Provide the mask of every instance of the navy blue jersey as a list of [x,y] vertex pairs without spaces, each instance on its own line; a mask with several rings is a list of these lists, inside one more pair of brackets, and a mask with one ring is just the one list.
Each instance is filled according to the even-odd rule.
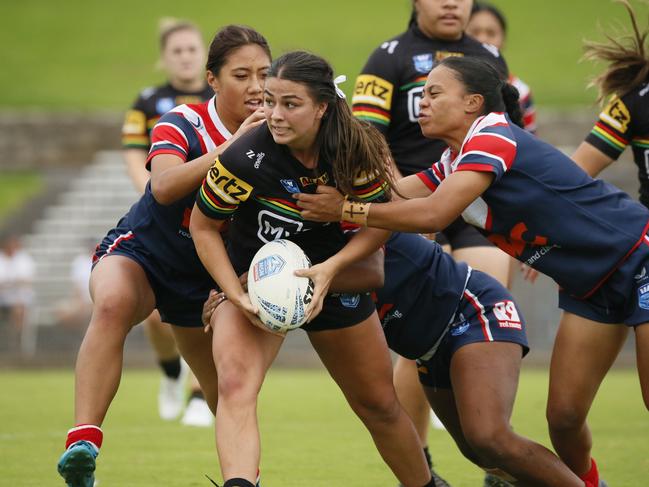
[[[267,242],[282,238],[292,240],[302,248],[314,264],[324,261],[343,247],[346,241],[339,225],[318,223],[304,220],[297,204],[292,195],[299,192],[314,193],[318,184],[335,185],[332,165],[326,161],[320,161],[315,169],[307,168],[293,156],[287,146],[276,144],[265,123],[240,137],[218,158],[206,177],[196,200],[198,208],[208,217],[219,220],[233,219],[228,231],[230,242],[228,249],[230,259],[236,271],[240,273],[246,271],[256,251]],[[375,177],[370,177],[360,174],[353,182],[355,195],[365,201],[381,201],[387,194],[385,184]]]
[[551,277],[566,291],[575,296],[586,297],[592,294],[615,270],[640,243],[648,229],[649,211],[626,194],[608,183],[591,178],[570,159],[558,150],[516,126],[503,113],[492,113],[477,119],[469,130],[458,154],[447,148],[439,162],[418,176],[433,192],[451,172],[466,171],[490,172],[495,176],[490,187],[463,212],[463,219],[483,230],[490,240],[510,255]]
[[447,329],[461,299],[471,270],[466,263],[456,262],[436,243],[416,234],[394,233],[385,244],[385,284],[383,288],[376,291],[377,307],[389,347],[401,355],[411,358],[419,358],[431,349]]
[[[196,190],[170,205],[161,205],[156,201],[151,192],[150,182],[148,183],[144,195],[131,208],[127,216],[128,222],[133,232],[152,255],[172,268],[182,272],[205,272],[196,252],[189,230],[189,221],[196,197]],[[212,97],[210,101],[197,105],[180,105],[163,116],[153,129],[151,136],[152,145],[147,160],[147,164],[158,154],[171,154],[179,157],[185,162],[193,160],[211,151],[232,136],[219,119]]]

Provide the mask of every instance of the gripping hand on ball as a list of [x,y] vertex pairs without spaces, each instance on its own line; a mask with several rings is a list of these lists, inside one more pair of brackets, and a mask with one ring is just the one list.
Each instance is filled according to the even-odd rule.
[[312,300],[307,311],[307,317],[306,322],[309,323],[319,314],[322,309],[324,299],[328,292],[330,285],[335,273],[326,262],[314,265],[307,269],[300,269],[295,271],[295,275],[299,277],[308,277],[313,283],[314,288]]

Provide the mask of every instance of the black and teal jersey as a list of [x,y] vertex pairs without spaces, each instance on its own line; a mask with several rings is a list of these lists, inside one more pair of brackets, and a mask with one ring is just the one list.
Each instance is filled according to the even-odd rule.
[[631,145],[640,183],[640,202],[649,208],[649,83],[644,83],[623,96],[612,96],[605,108],[601,112],[597,122],[585,140],[600,151],[613,159],[617,159],[627,147]]
[[372,123],[385,135],[397,165],[405,176],[428,168],[437,161],[447,145],[439,140],[426,139],[422,134],[418,123],[419,105],[427,75],[438,62],[449,56],[476,56],[492,61],[507,80],[507,65],[495,47],[482,44],[471,37],[465,35],[458,41],[445,41],[426,37],[417,26],[412,26],[406,32],[381,44],[371,55],[356,81],[352,103],[355,116]]

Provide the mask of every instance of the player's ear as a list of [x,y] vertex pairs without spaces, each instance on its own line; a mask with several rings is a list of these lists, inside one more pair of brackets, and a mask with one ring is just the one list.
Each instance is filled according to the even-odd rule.
[[484,97],[479,94],[467,94],[464,101],[465,109],[465,113],[473,115],[477,113],[481,113],[484,103]]
[[219,92],[220,85],[218,79],[218,78],[214,73],[207,69],[206,73],[206,77],[208,85],[212,88],[215,93]]
[[325,113],[326,113],[328,107],[328,103],[324,102],[320,102],[316,107],[316,119],[319,120],[323,118]]

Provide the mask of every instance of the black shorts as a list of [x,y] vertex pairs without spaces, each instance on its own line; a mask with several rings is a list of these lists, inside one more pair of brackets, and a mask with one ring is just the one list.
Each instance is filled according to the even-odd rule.
[[435,241],[441,245],[450,245],[453,250],[476,247],[491,247],[494,245],[474,227],[468,224],[460,217],[453,222],[445,229],[437,233]]
[[328,294],[323,301],[323,308],[319,315],[310,323],[300,327],[308,332],[329,330],[347,328],[355,325],[367,319],[376,309],[374,302],[369,293],[362,293],[356,294],[344,293]]

